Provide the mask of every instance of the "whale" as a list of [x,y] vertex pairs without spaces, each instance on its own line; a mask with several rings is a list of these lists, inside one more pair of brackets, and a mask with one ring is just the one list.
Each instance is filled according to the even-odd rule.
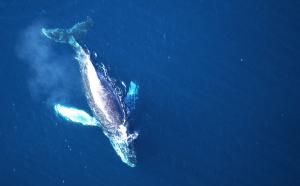
[[131,133],[128,129],[129,125],[129,116],[134,109],[138,96],[139,86],[131,80],[128,89],[124,82],[122,82],[126,90],[124,96],[120,92],[121,88],[117,86],[107,72],[107,70],[104,65],[97,69],[92,63],[89,51],[81,46],[78,40],[81,36],[87,33],[94,23],[89,16],[85,21],[79,22],[70,28],[69,29],[59,28],[41,28],[41,34],[51,40],[56,42],[70,45],[75,52],[75,58],[78,64],[86,99],[91,113],[71,106],[58,103],[54,104],[54,111],[59,116],[70,122],[86,126],[99,127],[101,128],[104,134],[109,140],[113,148],[122,161],[130,167],[135,167],[137,162],[133,142],[138,136],[138,132],[135,131]]

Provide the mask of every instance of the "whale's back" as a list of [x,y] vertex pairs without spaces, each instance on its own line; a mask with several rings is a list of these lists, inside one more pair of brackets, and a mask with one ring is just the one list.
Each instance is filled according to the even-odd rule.
[[110,80],[106,77],[105,72],[99,71],[97,72],[95,68],[90,59],[89,55],[83,51],[82,51],[81,55],[82,59],[79,63],[80,63],[80,69],[87,98],[91,109],[96,118],[100,121],[102,127],[109,131],[113,131],[120,127],[118,125],[124,124],[126,119],[126,113],[122,103],[119,96],[116,92]]

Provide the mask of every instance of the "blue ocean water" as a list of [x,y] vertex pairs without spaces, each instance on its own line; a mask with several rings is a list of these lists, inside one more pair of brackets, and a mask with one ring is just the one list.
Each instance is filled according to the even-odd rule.
[[[300,139],[299,135],[300,107],[300,83],[299,44],[300,15],[298,13],[300,6],[299,2],[218,0],[210,1],[122,1],[118,0],[86,1],[2,1],[0,3],[0,30],[1,36],[0,69],[1,93],[0,152],[0,185],[8,186],[63,185],[150,185],[178,186],[185,185],[205,186],[220,185],[300,185]],[[70,27],[76,22],[84,20],[89,15],[94,21],[94,27],[80,40],[92,54],[96,52],[98,57],[93,57],[95,64],[104,63],[108,68],[109,74],[117,80],[129,83],[132,79],[140,84],[140,93],[136,110],[130,119],[132,129],[138,130],[140,134],[135,143],[138,161],[137,167],[131,168],[122,163],[100,129],[89,128],[68,123],[57,117],[50,105],[58,99],[84,109],[88,109],[81,87],[78,69],[73,58],[74,54],[69,47],[48,42],[34,36],[40,26],[55,27]],[[45,60],[54,59],[52,69],[48,65],[51,61],[41,63]]]

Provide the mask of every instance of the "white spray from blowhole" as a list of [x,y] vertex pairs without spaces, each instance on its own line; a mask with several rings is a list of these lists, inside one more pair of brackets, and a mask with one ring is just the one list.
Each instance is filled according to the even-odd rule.
[[27,80],[30,93],[34,101],[45,102],[50,105],[52,105],[58,102],[63,103],[69,102],[82,94],[80,83],[80,77],[77,65],[71,55],[73,55],[70,50],[70,55],[68,56],[60,54],[51,47],[53,44],[49,42],[46,38],[41,35],[41,30],[42,24],[37,23],[30,26],[21,32],[16,48],[17,56],[29,66],[28,80]]

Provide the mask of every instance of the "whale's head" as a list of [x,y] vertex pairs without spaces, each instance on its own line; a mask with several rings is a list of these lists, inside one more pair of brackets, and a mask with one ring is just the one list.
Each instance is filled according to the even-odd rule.
[[120,125],[118,132],[117,132],[113,135],[109,136],[110,141],[114,149],[124,163],[131,167],[135,167],[136,165],[136,157],[132,142],[133,142],[133,140],[137,138],[138,134],[137,132],[132,133],[134,134],[129,134],[127,133],[127,129],[124,125]]

